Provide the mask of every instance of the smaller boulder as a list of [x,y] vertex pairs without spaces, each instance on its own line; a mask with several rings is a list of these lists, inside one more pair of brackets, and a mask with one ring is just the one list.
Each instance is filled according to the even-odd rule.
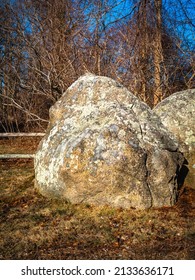
[[158,104],[153,110],[159,117],[161,121],[164,125],[176,138],[180,146],[180,151],[184,152],[184,155],[187,160],[187,167],[189,171],[185,180],[186,185],[190,187],[195,188],[195,89],[190,89],[183,91],[174,93],[170,96]]

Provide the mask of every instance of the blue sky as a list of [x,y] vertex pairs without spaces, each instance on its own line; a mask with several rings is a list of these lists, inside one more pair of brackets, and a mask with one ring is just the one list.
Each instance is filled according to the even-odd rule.
[[[170,30],[180,37],[180,36],[184,38],[191,44],[195,47],[195,0],[162,0],[163,12],[164,18],[165,16],[166,21],[170,28]],[[105,17],[105,22],[114,21],[118,18],[128,17],[129,13],[131,18],[133,12],[133,8],[140,0],[111,0],[106,2],[111,5],[115,6]]]

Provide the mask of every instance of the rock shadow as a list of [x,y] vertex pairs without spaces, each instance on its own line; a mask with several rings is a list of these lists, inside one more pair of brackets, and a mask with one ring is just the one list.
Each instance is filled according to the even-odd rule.
[[185,159],[183,164],[179,172],[178,173],[177,179],[178,187],[178,191],[180,192],[184,185],[185,180],[189,171],[189,168],[187,167],[188,163],[187,159]]

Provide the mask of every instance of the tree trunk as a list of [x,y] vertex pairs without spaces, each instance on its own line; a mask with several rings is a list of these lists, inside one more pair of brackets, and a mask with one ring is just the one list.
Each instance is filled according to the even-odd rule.
[[162,43],[162,0],[154,0],[155,9],[156,15],[156,28],[154,44],[154,87],[155,87],[154,92],[154,96],[153,103],[154,101],[154,106],[159,102],[162,100],[162,96],[161,73],[161,64],[163,60]]
[[146,60],[148,43],[148,39],[147,18],[147,0],[144,0],[141,4],[140,8],[141,10],[141,17],[143,17],[141,20],[142,27],[141,25],[140,28],[139,33],[140,31],[142,32],[142,36],[141,53],[141,81],[142,79],[141,88],[141,96],[144,102],[147,102],[148,96],[147,97],[146,85],[147,65]]

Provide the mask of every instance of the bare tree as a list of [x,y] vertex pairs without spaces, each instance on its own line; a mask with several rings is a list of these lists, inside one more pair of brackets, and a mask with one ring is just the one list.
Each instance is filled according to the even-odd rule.
[[176,91],[195,86],[195,46],[192,35],[195,30],[195,21],[191,11],[195,6],[194,0],[180,0],[176,1],[166,0],[100,0],[96,1],[82,0],[51,0],[45,1],[41,0],[3,0],[0,5],[0,129],[9,131],[20,130],[30,130],[35,127],[42,131],[48,123],[48,112],[50,107],[78,77],[86,72],[90,72],[111,77],[119,81],[141,99],[148,103],[151,107],[155,105],[165,97]]

